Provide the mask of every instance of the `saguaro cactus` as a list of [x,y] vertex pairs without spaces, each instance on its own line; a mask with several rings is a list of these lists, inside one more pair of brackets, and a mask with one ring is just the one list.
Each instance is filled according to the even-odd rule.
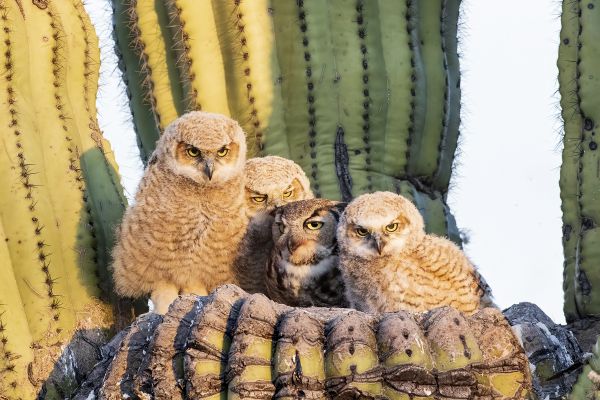
[[142,158],[146,159],[164,126],[182,112],[197,109],[227,114],[238,120],[246,131],[251,155],[274,154],[290,158],[299,163],[311,178],[314,192],[322,197],[347,199],[367,191],[391,190],[411,196],[425,216],[429,232],[447,235],[458,241],[456,225],[445,203],[458,134],[460,103],[459,68],[457,52],[457,28],[460,0],[405,1],[387,0],[283,1],[249,0],[169,0],[165,1],[113,0],[115,31],[139,140]]
[[93,392],[101,398],[114,399],[134,397],[144,398],[313,399],[344,398],[383,399],[436,398],[499,398],[526,399],[531,393],[531,380],[527,358],[500,311],[486,308],[469,317],[449,308],[441,308],[422,315],[401,312],[382,315],[370,315],[347,309],[297,309],[275,304],[262,295],[248,295],[235,286],[223,286],[207,297],[184,296],[174,303],[162,320],[151,313],[142,316],[126,333],[115,356],[105,364],[105,379],[84,387],[78,398],[86,398]]
[[41,390],[49,397],[65,398],[77,385],[78,374],[90,368],[96,360],[92,343],[102,344],[113,321],[113,312],[108,301],[110,280],[107,268],[114,229],[126,205],[110,148],[103,138],[97,124],[95,103],[98,77],[99,53],[96,35],[80,0],[60,0],[18,1],[0,0],[0,69],[0,186],[2,190],[0,201],[0,391],[2,398],[34,398],[33,392]]
[[595,400],[600,399],[600,338],[592,350],[592,355],[587,364],[583,369],[568,399],[577,400]]
[[562,26],[558,60],[562,115],[564,123],[564,147],[560,181],[563,216],[563,240],[565,260],[564,276],[565,312],[568,322],[586,316],[600,316],[600,175],[598,171],[600,160],[599,140],[596,135],[600,127],[600,76],[597,72],[600,67],[600,2],[592,0],[583,2],[564,0],[562,7]]

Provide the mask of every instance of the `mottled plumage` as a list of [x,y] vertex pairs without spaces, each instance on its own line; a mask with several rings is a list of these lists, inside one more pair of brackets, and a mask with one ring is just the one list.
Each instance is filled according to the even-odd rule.
[[298,164],[291,160],[276,156],[267,156],[247,160],[244,168],[246,208],[250,222],[242,243],[239,256],[235,264],[240,286],[245,290],[251,293],[265,292],[264,282],[266,271],[266,264],[273,245],[271,233],[271,228],[273,221],[273,210],[277,207],[295,201],[305,199],[312,199],[314,195],[310,189],[310,183],[304,172]]
[[350,203],[344,212],[340,221],[337,234],[340,247],[340,266],[351,306],[360,310],[370,312],[391,312],[401,309],[420,312],[447,305],[467,313],[472,313],[483,307],[493,305],[487,287],[463,252],[452,242],[443,238],[425,234],[423,219],[416,208],[408,199],[390,192],[377,192],[360,196]]
[[323,199],[309,199],[288,204],[276,210],[273,228],[273,237],[274,245],[268,265],[266,280],[267,295],[275,301],[293,306],[346,306],[345,292],[338,267],[338,250],[336,237],[336,229],[340,214],[345,204]]
[[196,111],[182,116],[169,125],[159,140],[141,182],[133,205],[127,210],[120,228],[119,239],[113,254],[114,278],[117,292],[122,296],[137,297],[150,293],[157,312],[164,313],[179,293],[193,293],[204,295],[219,285],[235,281],[232,265],[248,221],[244,204],[243,170],[246,152],[245,135],[236,122],[224,116]]

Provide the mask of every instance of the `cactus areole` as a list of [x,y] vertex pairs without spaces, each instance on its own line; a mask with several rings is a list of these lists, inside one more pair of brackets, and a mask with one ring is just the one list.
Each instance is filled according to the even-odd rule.
[[347,200],[360,194],[377,190],[395,191],[411,198],[425,217],[428,232],[443,235],[460,242],[455,222],[445,203],[459,131],[460,117],[460,79],[457,49],[457,30],[460,0],[372,0],[343,0],[328,2],[319,0],[275,1],[263,0],[221,1],[171,0],[163,1],[113,0],[115,30],[123,75],[127,85],[142,158],[146,160],[166,124],[186,111],[199,109],[226,114],[239,121],[247,135],[249,156],[271,154],[290,158],[300,164],[311,180],[313,190],[318,197]]

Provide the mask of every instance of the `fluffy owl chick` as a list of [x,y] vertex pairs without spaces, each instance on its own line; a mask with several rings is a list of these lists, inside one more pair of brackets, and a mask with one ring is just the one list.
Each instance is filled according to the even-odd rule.
[[260,212],[268,212],[279,206],[294,201],[313,198],[314,196],[310,188],[310,183],[300,166],[291,160],[276,156],[267,156],[247,160],[244,168],[245,178],[245,184],[246,202],[249,215],[253,216]]
[[273,231],[274,246],[269,260],[265,282],[268,296],[275,301],[293,306],[346,306],[345,292],[338,265],[338,249],[336,237],[337,224],[345,204],[323,199],[310,199],[290,203],[276,210]]
[[291,160],[276,156],[267,156],[247,160],[244,168],[245,180],[245,194],[247,215],[251,219],[242,243],[239,256],[236,262],[236,275],[242,288],[250,293],[265,292],[264,280],[268,258],[272,248],[271,228],[273,221],[273,210],[277,207],[295,201],[315,197],[310,189],[310,183],[301,167]]
[[157,147],[151,157],[135,197],[135,202],[126,212],[119,231],[119,239],[113,253],[113,272],[117,292],[122,296],[137,297],[150,293],[157,313],[164,313],[179,293],[193,293],[204,296],[218,285],[233,281],[232,264],[247,224],[244,200],[243,170],[246,152],[245,135],[236,121],[220,115],[196,111],[182,116],[169,125],[157,143]]
[[390,192],[377,192],[359,196],[348,205],[341,218],[337,233],[340,249],[340,266],[346,287],[347,295],[352,307],[366,312],[392,312],[401,309],[419,312],[442,306],[451,306],[465,313],[472,313],[480,308],[492,305],[490,296],[475,269],[461,250],[452,242],[443,238],[425,234],[423,219],[417,209],[408,199]]

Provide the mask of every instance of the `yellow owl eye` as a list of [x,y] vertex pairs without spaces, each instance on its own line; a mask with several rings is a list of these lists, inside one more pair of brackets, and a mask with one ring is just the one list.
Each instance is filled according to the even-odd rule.
[[362,237],[366,237],[369,233],[370,232],[366,229],[361,227],[357,227],[359,228],[356,228],[356,232],[358,236]]
[[258,196],[252,196],[252,200],[256,203],[264,203],[267,199],[267,195],[260,195]]
[[200,156],[200,150],[194,147],[191,147],[187,149],[186,150],[187,155],[193,158],[196,158]]
[[305,227],[310,230],[317,230],[321,229],[324,224],[323,222],[317,221],[309,221],[305,223]]
[[385,231],[390,233],[396,231],[398,228],[399,224],[397,223],[392,223],[385,226]]
[[228,153],[229,151],[230,150],[225,147],[224,147],[217,151],[217,155],[220,157],[225,157]]
[[277,223],[279,230],[279,231],[282,235],[285,231],[285,227],[283,223]]
[[283,197],[285,198],[289,198],[293,193],[293,189],[289,189],[284,192],[283,193]]

